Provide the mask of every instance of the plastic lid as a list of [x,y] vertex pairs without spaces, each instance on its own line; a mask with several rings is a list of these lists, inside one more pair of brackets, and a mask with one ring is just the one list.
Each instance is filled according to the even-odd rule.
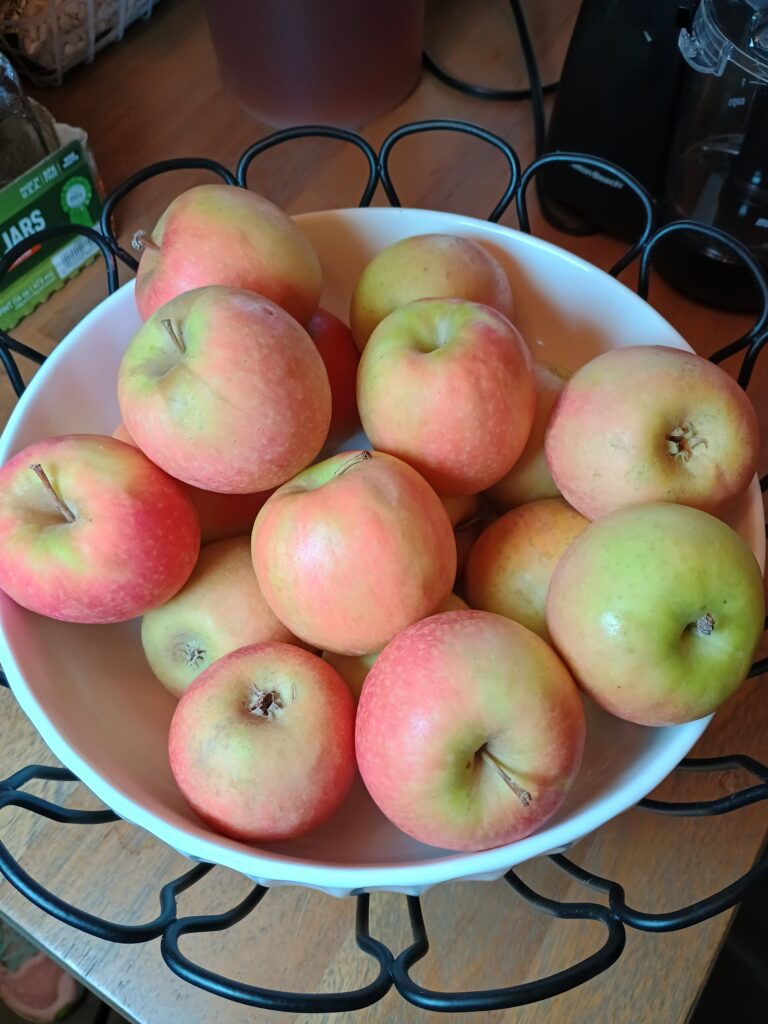
[[688,64],[699,72],[722,76],[729,61],[760,82],[768,82],[768,0],[700,0],[690,32],[685,29],[680,32],[679,43],[680,49]]

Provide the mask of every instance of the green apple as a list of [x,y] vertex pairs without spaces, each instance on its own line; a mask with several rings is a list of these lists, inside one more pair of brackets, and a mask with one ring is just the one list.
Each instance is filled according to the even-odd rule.
[[730,527],[707,513],[674,503],[650,503],[622,508],[594,522],[572,544],[555,569],[548,592],[546,615],[550,638],[584,690],[603,708],[623,719],[645,725],[662,726],[694,720],[714,712],[744,681],[763,630],[765,605],[760,567],[750,549]]

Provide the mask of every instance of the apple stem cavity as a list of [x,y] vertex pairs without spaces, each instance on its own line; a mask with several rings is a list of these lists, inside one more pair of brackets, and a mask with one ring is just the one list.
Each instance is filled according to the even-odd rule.
[[77,517],[57,493],[40,463],[28,466],[37,476],[52,499],[56,507],[67,523],[74,523]]
[[272,691],[265,691],[254,686],[246,705],[248,711],[253,717],[266,720],[272,720],[277,717],[278,712],[283,708],[283,703],[279,693]]
[[675,458],[680,458],[684,462],[688,462],[695,447],[702,444],[708,448],[707,440],[697,434],[691,422],[678,425],[665,437],[668,454]]
[[498,773],[506,784],[520,801],[523,807],[528,807],[532,799],[530,792],[520,785],[512,778],[501,764],[490,752],[486,747],[482,747],[479,752],[481,758],[493,767]]
[[151,238],[145,230],[141,229],[134,233],[131,242],[132,249],[142,253],[146,249],[151,249],[159,252],[159,247]]
[[355,466],[364,463],[372,458],[372,452],[364,450],[353,456],[342,465],[336,473],[334,477],[338,478]]
[[169,335],[179,352],[183,355],[186,353],[186,346],[184,342],[183,336],[180,326],[178,330],[170,319],[162,319],[161,322],[163,326]]

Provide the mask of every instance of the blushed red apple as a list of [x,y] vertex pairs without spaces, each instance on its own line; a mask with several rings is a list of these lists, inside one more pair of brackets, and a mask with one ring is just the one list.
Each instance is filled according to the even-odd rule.
[[432,616],[402,631],[381,653],[363,685],[356,719],[356,753],[362,778],[375,803],[396,826],[423,843],[458,850],[480,850],[516,841],[541,826],[560,806],[577,774],[585,741],[585,719],[579,692],[566,667],[543,640],[519,624],[488,612],[456,611]]
[[9,460],[0,471],[0,588],[22,606],[51,618],[81,623],[107,623],[128,620],[171,598],[187,580],[198,557],[201,530],[191,502],[176,483],[136,449],[114,438],[97,435],[64,435],[33,443]]
[[322,359],[305,330],[278,306],[251,292],[223,287],[207,287],[188,292],[172,300],[151,316],[131,341],[123,357],[118,376],[118,400],[125,425],[143,452],[174,477],[202,489],[232,493],[252,493],[278,486],[311,462],[325,443],[331,412],[330,386]]
[[524,449],[534,417],[535,387],[531,356],[517,329],[503,316],[485,305],[453,299],[422,299],[394,311],[375,328],[362,355],[358,371],[357,396],[362,425],[374,448],[399,457],[416,468],[441,495],[474,494],[498,481],[511,468]]
[[458,298],[488,305],[510,318],[513,311],[513,298],[509,281],[501,264],[485,247],[473,240],[455,235],[432,233],[405,238],[380,251],[365,268],[355,286],[350,306],[350,326],[358,348],[362,351],[375,327],[393,311],[415,300],[425,298]]
[[343,654],[364,654],[379,649],[404,627],[433,612],[451,590],[456,572],[456,550],[449,518],[439,498],[419,474],[400,460],[378,452],[355,451],[338,454],[306,469],[274,493],[257,516],[252,535],[253,562],[263,595],[278,618],[297,636],[313,646]]
[[191,188],[172,201],[160,218],[150,236],[139,234],[137,244],[142,250],[135,286],[136,302],[142,319],[146,320],[161,306],[182,293],[205,286],[218,285],[256,292],[280,306],[301,323],[305,323],[317,309],[322,287],[322,276],[318,257],[309,241],[289,216],[268,200],[246,189],[222,184],[210,184]]
[[218,832],[251,843],[276,841],[304,835],[330,817],[346,796],[355,774],[354,737],[355,703],[346,685],[332,667],[304,649],[280,643],[265,643],[239,648],[215,662],[199,676],[181,698],[172,719],[169,738],[170,765],[181,792],[198,816]]
[[745,490],[756,471],[760,435],[755,411],[747,395],[724,370],[694,353],[664,346],[631,346],[606,351],[579,369],[567,383],[553,411],[546,435],[546,458],[554,480],[566,500],[590,520],[626,505],[652,501],[675,501],[719,515]]

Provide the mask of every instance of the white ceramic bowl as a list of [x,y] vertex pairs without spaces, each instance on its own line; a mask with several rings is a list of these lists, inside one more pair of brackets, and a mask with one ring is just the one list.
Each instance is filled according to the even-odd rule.
[[[45,619],[22,609],[0,593],[0,659],[19,702],[56,756],[110,807],[189,857],[228,866],[265,884],[301,884],[339,895],[378,889],[418,893],[436,883],[457,879],[494,879],[523,860],[564,848],[639,801],[672,770],[703,732],[709,720],[653,730],[626,723],[588,706],[588,744],[579,776],[564,806],[539,832],[505,847],[469,854],[433,849],[410,839],[385,820],[358,782],[344,806],[330,822],[304,839],[257,848],[217,835],[195,817],[175,786],[167,761],[166,738],[175,701],[153,678],[142,655],[137,621],[113,626],[79,626]],[[326,280],[322,305],[346,318],[352,288],[362,268],[377,251],[401,238],[425,232],[457,233],[479,240],[495,253],[507,270],[516,295],[516,321],[534,354],[575,368],[603,350],[620,345],[659,343],[687,349],[683,340],[646,302],[598,269],[547,243],[499,226],[455,215],[403,209],[357,209],[304,215],[297,219],[319,252]],[[0,464],[31,441],[71,432],[111,432],[120,420],[114,385],[122,353],[140,323],[129,284],[93,310],[58,346],[17,406],[0,440]],[[731,520],[764,565],[765,545],[760,494],[756,480]]]

